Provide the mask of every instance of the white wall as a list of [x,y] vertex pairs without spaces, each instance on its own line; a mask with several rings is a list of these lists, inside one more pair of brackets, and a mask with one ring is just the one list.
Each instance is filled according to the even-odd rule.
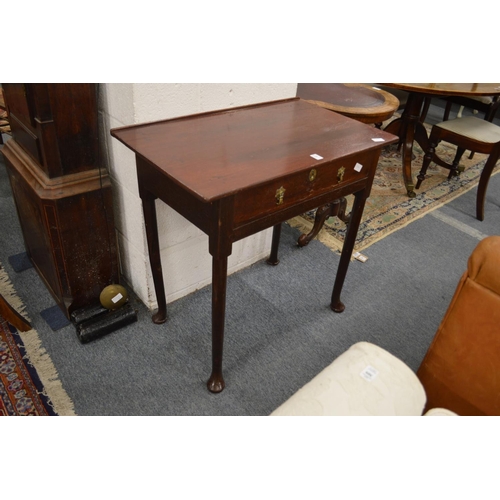
[[[151,310],[157,307],[149,264],[141,202],[138,192],[134,153],[108,134],[111,128],[243,105],[286,98],[295,96],[297,84],[203,84],[199,83],[189,84],[111,84],[100,84],[100,104],[101,132],[113,188],[117,233],[121,262],[121,270],[130,287]],[[211,279],[211,257],[208,251],[208,237],[173,210],[157,199],[158,226],[163,270],[168,303],[210,283]],[[271,245],[271,229],[235,243],[229,261],[229,274],[239,270],[267,256]]]

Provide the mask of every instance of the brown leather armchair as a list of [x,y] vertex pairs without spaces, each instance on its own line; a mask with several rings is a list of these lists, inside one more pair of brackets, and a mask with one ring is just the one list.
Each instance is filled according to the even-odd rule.
[[436,407],[444,407],[460,415],[500,415],[500,236],[490,236],[481,241],[470,256],[467,270],[461,278],[451,302],[434,338],[416,374],[424,386],[427,397],[426,409]]

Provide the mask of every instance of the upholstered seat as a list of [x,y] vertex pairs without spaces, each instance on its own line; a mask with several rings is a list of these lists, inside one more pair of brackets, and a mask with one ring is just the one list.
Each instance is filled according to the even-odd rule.
[[[476,217],[480,220],[484,220],[484,204],[486,191],[489,179],[500,155],[500,127],[487,121],[472,116],[468,116],[439,123],[433,126],[429,140],[429,147],[424,157],[421,170],[417,178],[416,190],[420,188],[421,183],[425,180],[426,173],[431,161],[450,170],[449,179],[460,173],[459,162],[465,150],[489,155],[482,172],[479,183],[476,205]],[[452,164],[448,164],[436,155],[436,148],[440,141],[445,141],[457,146],[457,152]]]
[[407,365],[384,349],[369,342],[359,342],[352,346],[272,413],[272,416],[297,415],[317,416],[321,415],[336,416],[356,415],[361,416],[399,416],[421,416],[427,399],[422,385],[414,373]]
[[491,123],[472,116],[469,116],[440,123],[438,126],[443,129],[479,142],[483,142],[488,144],[492,144],[500,141],[500,127]]

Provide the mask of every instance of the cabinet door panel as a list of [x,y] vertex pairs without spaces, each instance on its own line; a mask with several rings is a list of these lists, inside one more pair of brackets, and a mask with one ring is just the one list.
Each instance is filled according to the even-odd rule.
[[29,85],[23,84],[2,84],[5,95],[5,101],[9,110],[10,118],[10,124],[13,138],[39,163],[43,164],[39,141],[37,136],[36,123],[34,118],[35,114],[33,99]]
[[35,131],[34,113],[34,109],[28,87],[24,84],[18,83],[20,84],[2,84],[5,95],[5,100],[8,106],[10,113],[16,117],[19,122],[33,132]]

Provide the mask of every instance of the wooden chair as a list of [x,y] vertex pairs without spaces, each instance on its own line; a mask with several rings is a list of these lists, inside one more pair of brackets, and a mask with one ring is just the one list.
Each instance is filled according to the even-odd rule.
[[[468,116],[439,123],[433,126],[429,141],[430,145],[425,155],[421,170],[417,177],[416,190],[425,179],[426,172],[431,161],[450,170],[448,179],[458,175],[463,170],[459,165],[460,160],[465,151],[468,150],[489,155],[480,177],[476,205],[476,216],[478,220],[484,220],[484,205],[487,186],[492,172],[500,156],[500,127],[487,121],[472,116]],[[445,141],[457,146],[457,152],[452,164],[447,163],[436,155],[435,150],[440,141]]]
[[[475,97],[458,96],[454,97],[450,97],[446,98],[447,103],[445,109],[443,121],[448,121],[452,106],[455,103],[461,105],[456,116],[457,118],[462,117],[462,112],[465,107],[472,109],[475,114],[479,111],[484,113],[484,118],[486,121],[493,122],[498,108],[500,105],[500,96],[479,96]],[[474,156],[474,152],[471,152],[469,156],[471,160]]]
[[[451,111],[453,104],[458,104],[460,107],[455,118],[462,118],[462,113],[464,108],[469,108],[475,113],[480,112],[484,113],[483,119],[492,123],[500,104],[500,96],[478,96],[474,97],[462,96],[450,96],[448,97],[441,97],[439,98],[446,101],[445,112],[444,110],[443,121],[449,120]],[[428,111],[431,100],[431,98],[426,98],[424,105],[424,118]],[[472,159],[475,152],[471,152],[468,158]]]

